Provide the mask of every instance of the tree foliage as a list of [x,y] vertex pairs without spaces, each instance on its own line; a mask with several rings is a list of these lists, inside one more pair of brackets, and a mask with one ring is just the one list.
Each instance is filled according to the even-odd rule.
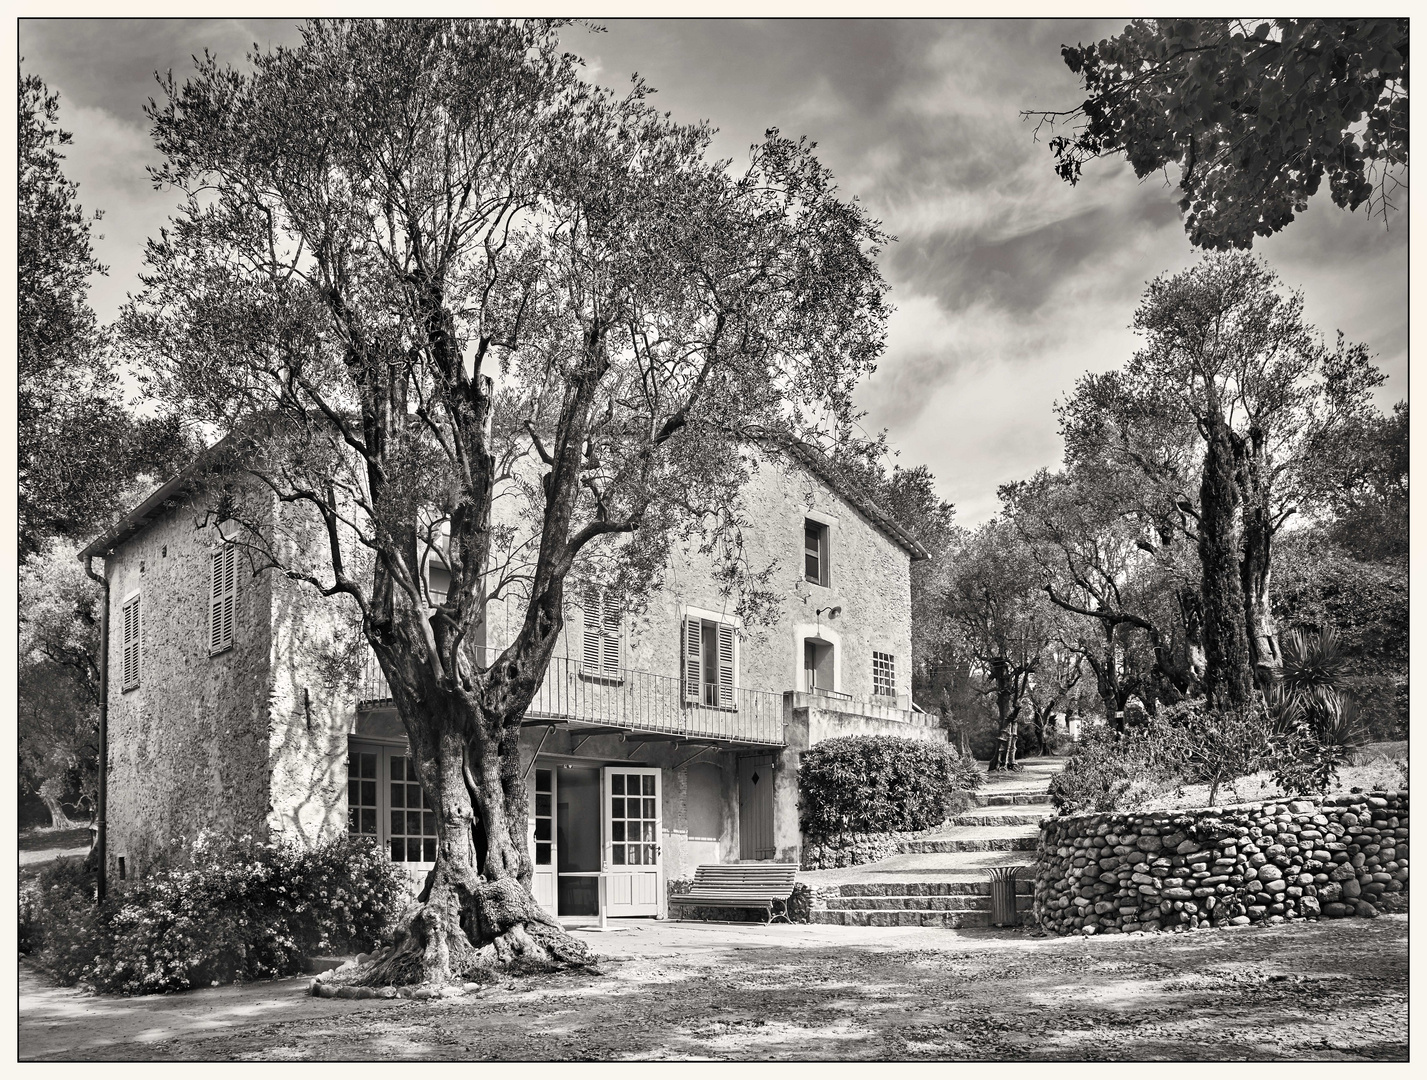
[[128,486],[143,472],[168,472],[190,452],[181,424],[172,416],[135,417],[125,407],[107,339],[86,301],[90,276],[105,272],[92,253],[91,230],[99,215],[87,216],[77,200],[78,185],[64,177],[62,150],[73,138],[59,127],[59,95],[50,93],[38,75],[21,74],[18,99],[17,328],[17,434],[19,558],[40,554],[48,536],[82,539],[108,524]]
[[1291,223],[1326,177],[1334,204],[1352,210],[1364,205],[1385,218],[1408,164],[1408,19],[1135,19],[1118,35],[1093,44],[1062,48],[1064,62],[1083,82],[1087,98],[1068,112],[1030,112],[1044,121],[1072,121],[1075,130],[1049,139],[1059,177],[1075,185],[1088,161],[1123,153],[1140,179],[1177,165],[1185,225],[1192,244],[1204,248],[1250,247],[1255,236],[1269,236]]
[[[748,473],[793,438],[829,447],[851,422],[851,391],[882,348],[887,312],[875,259],[884,233],[855,203],[842,200],[808,144],[770,133],[740,168],[708,159],[709,128],[679,124],[649,106],[642,83],[622,97],[585,83],[548,24],[430,20],[307,24],[300,47],[255,54],[242,72],[205,57],[183,85],[170,78],[150,114],[163,160],[154,179],[188,194],[184,210],[149,248],[145,289],[125,317],[130,347],[153,359],[157,393],[229,440],[213,462],[232,479],[230,505],[253,563],[352,604],[389,684],[440,832],[436,867],[399,946],[360,976],[378,982],[445,980],[472,966],[534,960],[582,962],[587,953],[532,901],[518,734],[563,626],[566,579],[601,581],[637,598],[657,578],[674,543],[698,538],[724,569],[729,592],[757,596],[761,571],[741,560],[738,494]],[[490,657],[477,648],[488,604],[508,604],[513,638]],[[421,574],[434,548],[451,574],[444,599],[426,595]]]

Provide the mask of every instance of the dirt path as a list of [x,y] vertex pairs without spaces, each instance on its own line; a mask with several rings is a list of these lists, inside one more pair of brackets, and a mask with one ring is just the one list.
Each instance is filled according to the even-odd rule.
[[344,1001],[304,997],[302,979],[123,1002],[39,988],[32,974],[21,968],[20,1058],[276,1060],[387,1059],[1061,1059],[1298,1059],[1407,1060],[1407,916],[1379,918],[1122,939],[1052,939],[1007,932],[815,927],[696,927],[664,924],[590,939],[608,958],[600,975],[563,974],[490,989],[480,997],[430,1002]]

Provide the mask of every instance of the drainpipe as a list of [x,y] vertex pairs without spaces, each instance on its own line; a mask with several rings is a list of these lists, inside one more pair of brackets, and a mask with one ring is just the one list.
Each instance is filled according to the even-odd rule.
[[99,751],[96,832],[96,846],[98,863],[97,902],[103,904],[107,891],[107,785],[108,743],[107,720],[109,695],[108,678],[108,660],[110,589],[106,574],[102,576],[93,571],[91,555],[86,560],[85,569],[88,576],[102,586],[104,594],[103,606],[101,610],[99,671],[100,689],[99,716]]

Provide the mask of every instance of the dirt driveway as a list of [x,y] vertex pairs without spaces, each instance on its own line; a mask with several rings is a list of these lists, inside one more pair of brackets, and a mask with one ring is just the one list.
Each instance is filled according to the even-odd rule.
[[1408,916],[1399,916],[1134,938],[1051,939],[1001,931],[645,923],[587,939],[606,959],[601,974],[560,974],[489,989],[479,996],[441,1001],[350,1001],[305,997],[306,980],[286,980],[155,998],[111,999],[45,987],[22,965],[18,1055],[23,1060],[75,1058],[253,1060],[372,1059],[1015,1059],[1296,1059],[1407,1060]]

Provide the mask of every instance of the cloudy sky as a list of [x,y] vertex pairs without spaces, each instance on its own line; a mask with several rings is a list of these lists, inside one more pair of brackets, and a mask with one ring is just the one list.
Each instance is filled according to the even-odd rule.
[[[965,524],[974,524],[997,512],[996,486],[1058,462],[1061,448],[1051,407],[1084,371],[1116,368],[1135,347],[1128,323],[1146,280],[1195,261],[1175,209],[1176,192],[1157,177],[1140,183],[1122,162],[1099,162],[1073,190],[1053,176],[1050,153],[1018,115],[1021,108],[1064,108],[1076,101],[1076,83],[1059,58],[1060,46],[1113,35],[1121,23],[1058,21],[680,21],[605,22],[605,34],[571,27],[564,38],[595,80],[620,88],[636,70],[659,93],[655,100],[681,120],[708,119],[719,129],[715,149],[740,160],[768,126],[815,140],[845,195],[856,194],[898,239],[882,259],[895,307],[887,354],[859,395],[868,430],[886,429],[903,465],[928,464]],[[296,41],[291,22],[250,20],[101,22],[21,20],[18,40],[25,67],[60,92],[62,125],[76,136],[66,166],[86,208],[104,210],[96,251],[111,273],[93,283],[91,301],[102,320],[112,319],[137,281],[145,238],[156,233],[175,203],[173,195],[152,190],[143,167],[154,160],[141,107],[156,90],[154,71],[191,71],[190,56],[206,49],[237,65],[251,47]],[[1408,220],[1405,192],[1387,230],[1381,220],[1337,210],[1323,193],[1285,233],[1255,246],[1286,282],[1305,291],[1308,317],[1327,334],[1340,330],[1367,344],[1390,379],[1378,397],[1383,405],[1407,396]]]

